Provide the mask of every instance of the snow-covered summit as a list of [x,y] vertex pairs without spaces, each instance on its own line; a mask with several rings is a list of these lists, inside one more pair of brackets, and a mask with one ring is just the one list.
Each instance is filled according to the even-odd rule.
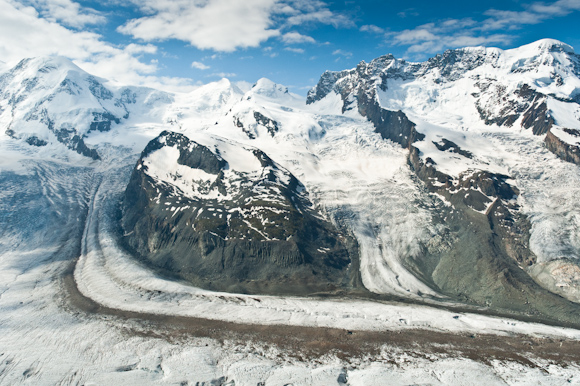
[[510,51],[528,52],[532,51],[541,52],[564,52],[574,54],[575,52],[573,47],[565,43],[555,39],[545,38],[511,50]]
[[256,94],[271,98],[279,98],[284,96],[289,93],[288,88],[282,85],[277,84],[274,82],[266,78],[261,78],[253,85],[250,91],[252,94]]
[[93,132],[105,132],[124,121],[128,120],[133,114],[140,116],[150,116],[154,106],[160,103],[169,103],[173,98],[168,94],[147,88],[112,85],[104,79],[88,74],[68,59],[61,57],[41,57],[21,60],[17,65],[0,76],[0,122],[9,136],[25,140],[31,145],[42,146],[53,143],[61,143],[73,150],[95,159],[100,157],[94,149],[88,148],[83,140]]

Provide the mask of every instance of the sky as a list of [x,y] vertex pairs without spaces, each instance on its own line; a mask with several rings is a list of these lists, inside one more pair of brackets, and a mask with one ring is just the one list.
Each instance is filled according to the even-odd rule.
[[253,83],[263,76],[288,87],[292,91],[304,96],[325,70],[340,70],[352,68],[362,60],[367,61],[388,53],[412,61],[423,61],[447,49],[479,45],[509,49],[544,38],[556,39],[577,47],[576,52],[580,53],[580,0],[560,0],[553,2],[533,2],[516,0],[488,1],[437,1],[427,0],[387,1],[376,0],[356,1],[282,0],[78,0],[0,0],[0,59],[4,67],[13,65],[23,58],[50,55],[66,56],[90,73],[125,84],[149,86],[170,91],[187,92],[201,85],[226,77],[234,82]]

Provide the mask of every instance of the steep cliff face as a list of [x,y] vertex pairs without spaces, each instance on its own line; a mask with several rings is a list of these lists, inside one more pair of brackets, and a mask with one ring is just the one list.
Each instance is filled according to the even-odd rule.
[[[575,129],[568,129],[566,128],[560,131],[560,136],[555,135],[552,131],[548,131],[545,139],[546,147],[552,152],[565,161],[580,165],[580,131]],[[569,141],[567,141],[561,137],[568,137]]]
[[361,62],[355,69],[337,72],[324,72],[317,85],[308,93],[307,104],[319,101],[332,93],[340,95],[343,101],[343,111],[356,109],[373,123],[382,136],[406,147],[415,141],[421,141],[426,133],[416,129],[416,125],[407,123],[410,112],[428,121],[446,119],[439,114],[443,112],[449,117],[461,115],[458,125],[484,123],[491,126],[530,130],[534,135],[543,136],[554,126],[575,129],[580,123],[578,119],[570,126],[567,112],[552,108],[554,101],[568,104],[564,111],[578,110],[578,90],[580,86],[580,58],[569,45],[553,40],[545,39],[526,46],[506,51],[483,47],[449,50],[422,63],[410,63],[387,54],[368,63]]
[[275,163],[262,151],[213,137],[204,138],[205,145],[174,132],[164,132],[146,147],[132,175],[123,200],[123,226],[126,244],[144,260],[168,274],[182,278],[202,287],[218,290],[288,294],[303,294],[349,290],[360,287],[357,245],[355,240],[347,233],[338,229],[314,208],[303,185],[290,173]]

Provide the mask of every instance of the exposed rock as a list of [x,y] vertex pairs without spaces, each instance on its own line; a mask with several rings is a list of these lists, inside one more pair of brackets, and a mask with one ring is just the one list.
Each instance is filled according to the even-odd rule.
[[26,142],[30,145],[39,147],[46,146],[48,143],[46,141],[42,140],[35,136],[32,136],[28,138],[27,137]]
[[3,101],[0,111],[0,116],[7,126],[13,138],[22,140],[34,145],[53,142],[55,138],[70,149],[93,159],[99,159],[97,152],[86,145],[83,140],[94,131],[105,132],[112,130],[112,124],[118,124],[129,117],[129,105],[137,103],[137,91],[140,93],[144,105],[150,107],[163,98],[169,98],[168,94],[144,88],[125,88],[117,90],[105,85],[104,80],[88,74],[67,59],[58,57],[23,59],[16,66],[0,75],[0,96]]
[[[424,63],[409,64],[389,56],[381,57],[368,64],[361,62],[355,69],[334,73],[326,72],[308,95],[308,103],[314,103],[330,93],[339,94],[343,102],[343,112],[356,108],[360,114],[368,118],[381,136],[409,149],[409,164],[417,176],[424,182],[426,189],[442,198],[444,203],[436,211],[432,211],[433,221],[442,225],[446,230],[437,236],[437,240],[426,243],[422,254],[412,257],[404,257],[402,262],[410,272],[438,291],[456,300],[475,304],[493,309],[539,315],[547,319],[571,322],[577,306],[542,288],[522,269],[536,263],[536,257],[529,249],[530,222],[520,211],[517,203],[518,189],[509,183],[509,176],[481,170],[472,170],[454,177],[441,172],[433,159],[423,157],[420,151],[413,143],[425,139],[424,135],[416,131],[415,124],[401,111],[391,111],[380,106],[378,92],[388,89],[391,76],[406,80],[430,75],[435,83],[460,79],[465,73],[485,63],[496,63],[498,56],[483,49],[449,51]],[[481,118],[488,124],[511,126],[519,119],[523,127],[539,136],[555,124],[547,107],[547,97],[524,84],[511,94],[506,96],[506,90],[500,83],[488,80],[479,83],[481,93],[474,95]],[[453,152],[469,159],[474,155],[446,138],[433,143],[439,151]]]
[[260,113],[255,111],[253,115],[257,123],[265,127],[272,137],[279,131],[279,127],[277,122],[267,117]]
[[112,114],[108,112],[93,112],[93,122],[91,122],[89,132],[96,130],[102,132],[106,132],[111,130],[112,123],[120,124],[120,119],[116,117]]
[[[238,147],[235,151],[255,159],[257,167],[253,172],[236,170],[238,165],[230,163],[220,155],[219,140],[214,149],[195,142],[180,134],[165,132],[148,144],[137,164],[125,193],[122,222],[127,246],[145,261],[167,274],[179,277],[209,289],[250,292],[307,294],[360,288],[357,245],[354,238],[325,219],[311,203],[303,186],[294,176],[274,162],[261,150]],[[167,170],[163,177],[156,174],[155,159],[157,151],[167,151],[162,155],[167,163],[168,154],[178,151],[174,170]],[[189,172],[194,174],[202,172],[202,178],[185,181]]]
[[440,142],[442,143],[434,142],[433,140],[433,144],[437,147],[437,149],[441,151],[445,151],[449,150],[454,153],[459,154],[465,157],[470,159],[474,157],[473,156],[471,152],[462,149],[456,144],[455,143],[444,138],[442,138]]
[[[550,131],[548,131],[544,141],[548,150],[552,152],[560,158],[564,160],[575,164],[580,165],[580,147],[576,145],[570,144],[563,141],[555,135]],[[564,129],[564,131],[571,135],[576,136],[580,136],[580,132],[576,130],[568,129]]]
[[[376,96],[376,87],[386,89],[389,75],[405,78],[413,75],[396,70],[398,64],[406,62],[397,60],[391,54],[373,60],[369,65],[362,61],[355,69],[341,72],[325,72],[315,87],[308,93],[307,104],[313,103],[323,98],[331,92],[341,95],[343,102],[342,113],[356,107],[361,115],[365,117],[374,124],[376,130],[384,139],[388,139],[407,148],[414,142],[423,139],[424,135],[416,131],[415,126],[402,111],[392,111],[381,107]],[[381,79],[379,85],[377,78]],[[387,71],[383,72],[386,66]]]
[[506,126],[511,127],[521,116],[521,127],[532,130],[535,135],[543,135],[554,125],[554,121],[549,112],[547,106],[547,96],[534,90],[529,85],[524,84],[519,87],[511,94],[507,92],[507,86],[488,79],[488,80],[476,83],[482,92],[472,94],[476,99],[476,106],[481,117],[487,125],[496,124],[499,126]]

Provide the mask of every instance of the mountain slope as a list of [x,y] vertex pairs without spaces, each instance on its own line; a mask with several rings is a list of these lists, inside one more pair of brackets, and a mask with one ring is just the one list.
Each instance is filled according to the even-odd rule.
[[288,294],[307,294],[315,292],[329,292],[361,286],[356,242],[347,232],[341,232],[313,208],[304,187],[293,175],[276,163],[262,151],[216,137],[196,136],[196,140],[206,145],[193,141],[181,134],[165,131],[145,148],[132,175],[123,200],[123,225],[126,243],[142,258],[165,272],[188,280],[197,285],[218,290],[261,292]]
[[[361,62],[355,69],[338,72],[326,72],[308,95],[307,103],[316,105],[335,95],[341,98],[343,112],[354,110],[367,118],[382,137],[409,149],[408,161],[412,170],[423,182],[427,190],[441,197],[449,206],[433,214],[435,221],[444,224],[452,241],[451,249],[442,253],[425,250],[421,258],[405,258],[405,266],[429,280],[444,293],[491,307],[508,308],[561,316],[573,309],[541,288],[525,273],[526,267],[534,267],[539,260],[530,247],[530,231],[533,226],[520,206],[519,189],[510,175],[515,171],[501,159],[489,138],[510,130],[525,138],[531,135],[544,136],[548,148],[567,161],[574,161],[574,134],[580,125],[578,98],[580,87],[580,57],[568,46],[557,41],[545,40],[517,49],[505,51],[483,48],[470,48],[448,51],[423,63],[408,63],[389,55],[374,60],[368,64]],[[577,299],[577,290],[571,285],[569,291],[546,283],[545,279],[535,275],[539,283],[572,299]],[[548,309],[558,302],[564,307],[558,311]],[[573,272],[577,263],[573,258],[567,265]]]

